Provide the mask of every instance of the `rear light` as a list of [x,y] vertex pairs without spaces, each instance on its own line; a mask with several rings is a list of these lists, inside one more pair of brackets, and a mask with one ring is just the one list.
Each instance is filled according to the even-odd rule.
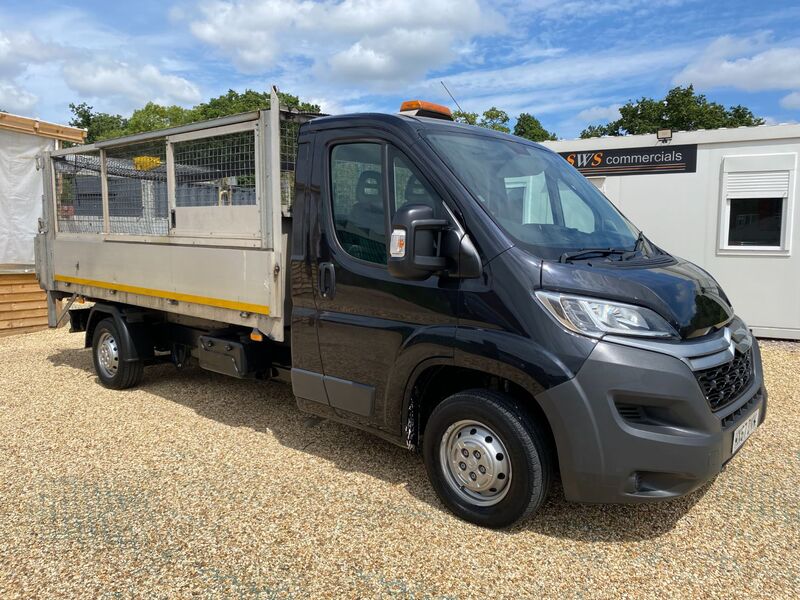
[[402,103],[400,109],[400,113],[412,116],[417,116],[428,117],[452,120],[452,114],[449,108],[443,105],[420,100],[410,100]]

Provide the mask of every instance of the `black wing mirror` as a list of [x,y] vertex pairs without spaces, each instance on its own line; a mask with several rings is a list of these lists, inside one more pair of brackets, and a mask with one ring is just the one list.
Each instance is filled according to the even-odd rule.
[[388,269],[393,276],[405,279],[424,280],[434,273],[445,269],[447,265],[447,258],[441,255],[442,235],[448,224],[447,220],[434,218],[433,207],[421,204],[407,204],[398,209],[392,221],[392,231],[389,250]]

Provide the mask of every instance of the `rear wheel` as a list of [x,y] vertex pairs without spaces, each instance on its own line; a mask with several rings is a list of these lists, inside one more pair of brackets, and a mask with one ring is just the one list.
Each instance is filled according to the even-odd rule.
[[139,360],[132,360],[122,339],[117,325],[113,318],[105,318],[98,323],[94,331],[92,347],[94,367],[97,375],[103,385],[113,389],[125,389],[137,385],[143,377],[143,363]]
[[428,473],[435,490],[444,504],[458,516],[468,521],[487,527],[505,527],[533,514],[545,500],[550,488],[554,459],[542,427],[521,410],[513,399],[505,395],[485,390],[470,390],[450,396],[435,408],[428,421],[424,434],[423,452]]

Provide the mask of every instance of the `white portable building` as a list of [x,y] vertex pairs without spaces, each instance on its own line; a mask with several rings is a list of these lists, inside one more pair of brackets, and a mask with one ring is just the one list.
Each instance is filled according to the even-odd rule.
[[17,267],[34,265],[34,237],[37,232],[38,219],[41,215],[43,186],[41,173],[37,172],[37,156],[46,151],[58,148],[63,141],[82,143],[86,135],[84,130],[0,112],[0,264],[10,269],[12,265]]
[[64,142],[81,143],[87,134],[84,130],[0,112],[0,336],[16,334],[43,328],[47,323],[46,296],[37,283],[34,271],[34,241],[42,211],[43,179],[38,169],[41,165],[37,158],[44,152],[56,149]]
[[660,141],[655,134],[544,142],[545,146],[559,153],[578,169],[654,242],[669,252],[694,262],[711,273],[722,285],[738,313],[759,336],[800,340],[800,226],[797,167],[800,150],[800,124],[778,125],[684,132],[665,132]]

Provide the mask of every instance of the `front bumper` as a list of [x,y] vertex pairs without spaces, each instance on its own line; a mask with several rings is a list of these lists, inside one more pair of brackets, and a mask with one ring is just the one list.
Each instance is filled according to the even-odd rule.
[[767,393],[764,387],[759,348],[754,338],[752,344],[753,375],[749,385],[730,404],[713,413],[691,366],[701,364],[709,357],[689,358],[692,341],[664,347],[664,352],[655,351],[660,346],[634,347],[600,340],[576,377],[537,396],[550,421],[557,444],[559,463],[565,495],[568,500],[584,502],[640,502],[686,495],[717,475],[732,456],[733,431],[758,409],[760,425],[766,414]]

